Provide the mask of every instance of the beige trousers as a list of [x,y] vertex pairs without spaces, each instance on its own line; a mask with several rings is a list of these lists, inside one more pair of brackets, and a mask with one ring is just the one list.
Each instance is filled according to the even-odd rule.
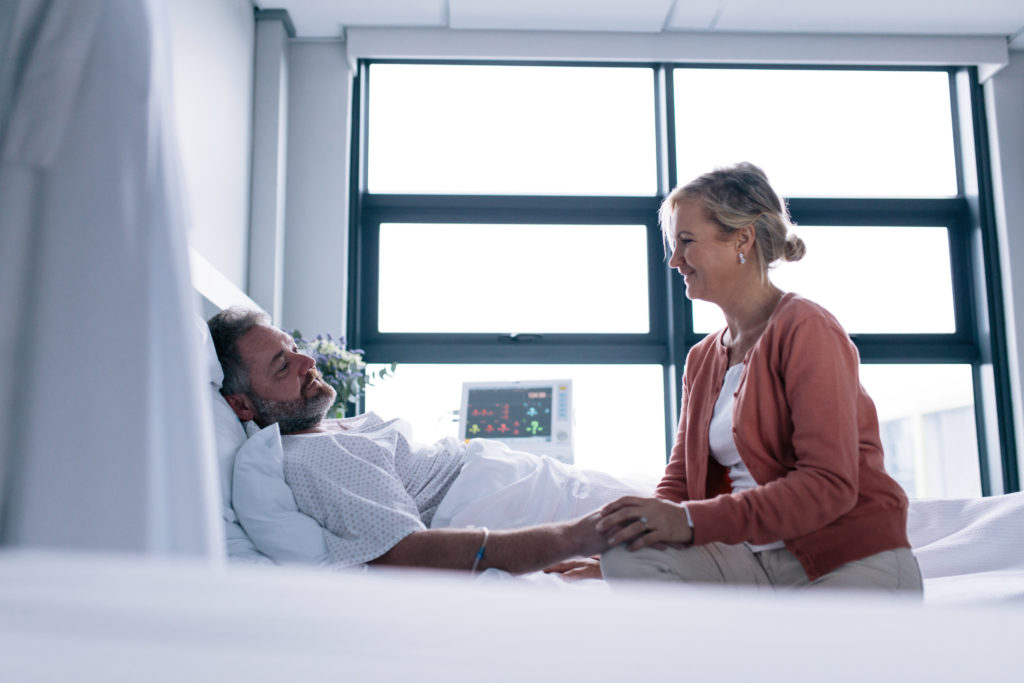
[[711,544],[680,549],[668,548],[661,550],[647,548],[630,553],[623,544],[601,555],[601,567],[604,577],[611,583],[624,579],[639,579],[701,583],[749,585],[771,590],[820,588],[831,589],[867,589],[885,591],[904,591],[923,594],[921,573],[916,559],[910,550],[904,548],[885,551],[844,565],[813,581],[809,580],[797,558],[785,548],[754,553],[745,545]]

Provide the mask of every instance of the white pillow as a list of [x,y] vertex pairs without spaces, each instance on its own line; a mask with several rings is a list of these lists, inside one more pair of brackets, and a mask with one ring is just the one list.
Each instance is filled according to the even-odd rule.
[[201,317],[197,316],[196,319],[203,349],[204,357],[202,361],[206,368],[210,384],[219,390],[222,385],[224,376],[222,367],[217,356],[215,347],[213,343],[208,324]]
[[246,441],[246,435],[242,424],[226,400],[216,388],[212,388],[211,404],[213,409],[218,468],[221,486],[222,516],[225,522],[236,522],[237,518],[232,507],[232,477],[235,457],[238,450]]
[[228,556],[232,559],[268,563],[269,559],[260,553],[239,524],[231,503],[231,485],[235,454],[246,439],[244,428],[225,398],[220,394],[219,389],[223,380],[223,372],[206,322],[197,316],[197,323],[204,355],[203,364],[210,378],[211,402],[214,420],[215,445],[221,493],[221,514],[224,522]]
[[314,519],[300,512],[291,490],[285,481],[283,467],[283,451],[278,425],[274,424],[262,429],[250,422],[245,427],[250,436],[237,452],[234,463],[232,503],[242,527],[260,551],[278,563],[328,564],[329,558],[323,527]]

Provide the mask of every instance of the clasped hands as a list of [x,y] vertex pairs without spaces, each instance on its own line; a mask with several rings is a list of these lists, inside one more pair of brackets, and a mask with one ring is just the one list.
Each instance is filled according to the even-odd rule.
[[[627,496],[606,505],[599,511],[579,520],[577,528],[588,539],[586,554],[594,553],[628,542],[628,549],[632,551],[647,547],[662,549],[669,547],[682,547],[691,542],[693,535],[682,506],[662,499]],[[593,557],[569,559],[546,568],[545,572],[558,574],[568,582],[589,578],[602,578],[597,555]]]
[[600,511],[600,518],[596,524],[596,531],[604,536],[609,548],[626,542],[629,551],[634,551],[647,547],[663,548],[671,546],[681,547],[691,542],[693,537],[683,506],[663,499],[626,496],[606,505]]

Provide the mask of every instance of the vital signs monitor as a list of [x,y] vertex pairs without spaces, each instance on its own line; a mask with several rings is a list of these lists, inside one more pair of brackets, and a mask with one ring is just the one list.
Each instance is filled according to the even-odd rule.
[[486,438],[501,441],[511,448],[540,455],[547,455],[569,464],[573,463],[573,435],[572,380],[553,380],[488,382],[467,382],[463,384],[459,426],[460,439]]

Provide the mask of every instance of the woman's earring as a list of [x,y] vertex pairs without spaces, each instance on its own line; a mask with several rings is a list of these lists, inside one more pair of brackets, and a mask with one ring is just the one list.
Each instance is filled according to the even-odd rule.
[[738,260],[740,265],[744,265],[746,263],[746,259],[743,253],[739,251],[738,256]]

